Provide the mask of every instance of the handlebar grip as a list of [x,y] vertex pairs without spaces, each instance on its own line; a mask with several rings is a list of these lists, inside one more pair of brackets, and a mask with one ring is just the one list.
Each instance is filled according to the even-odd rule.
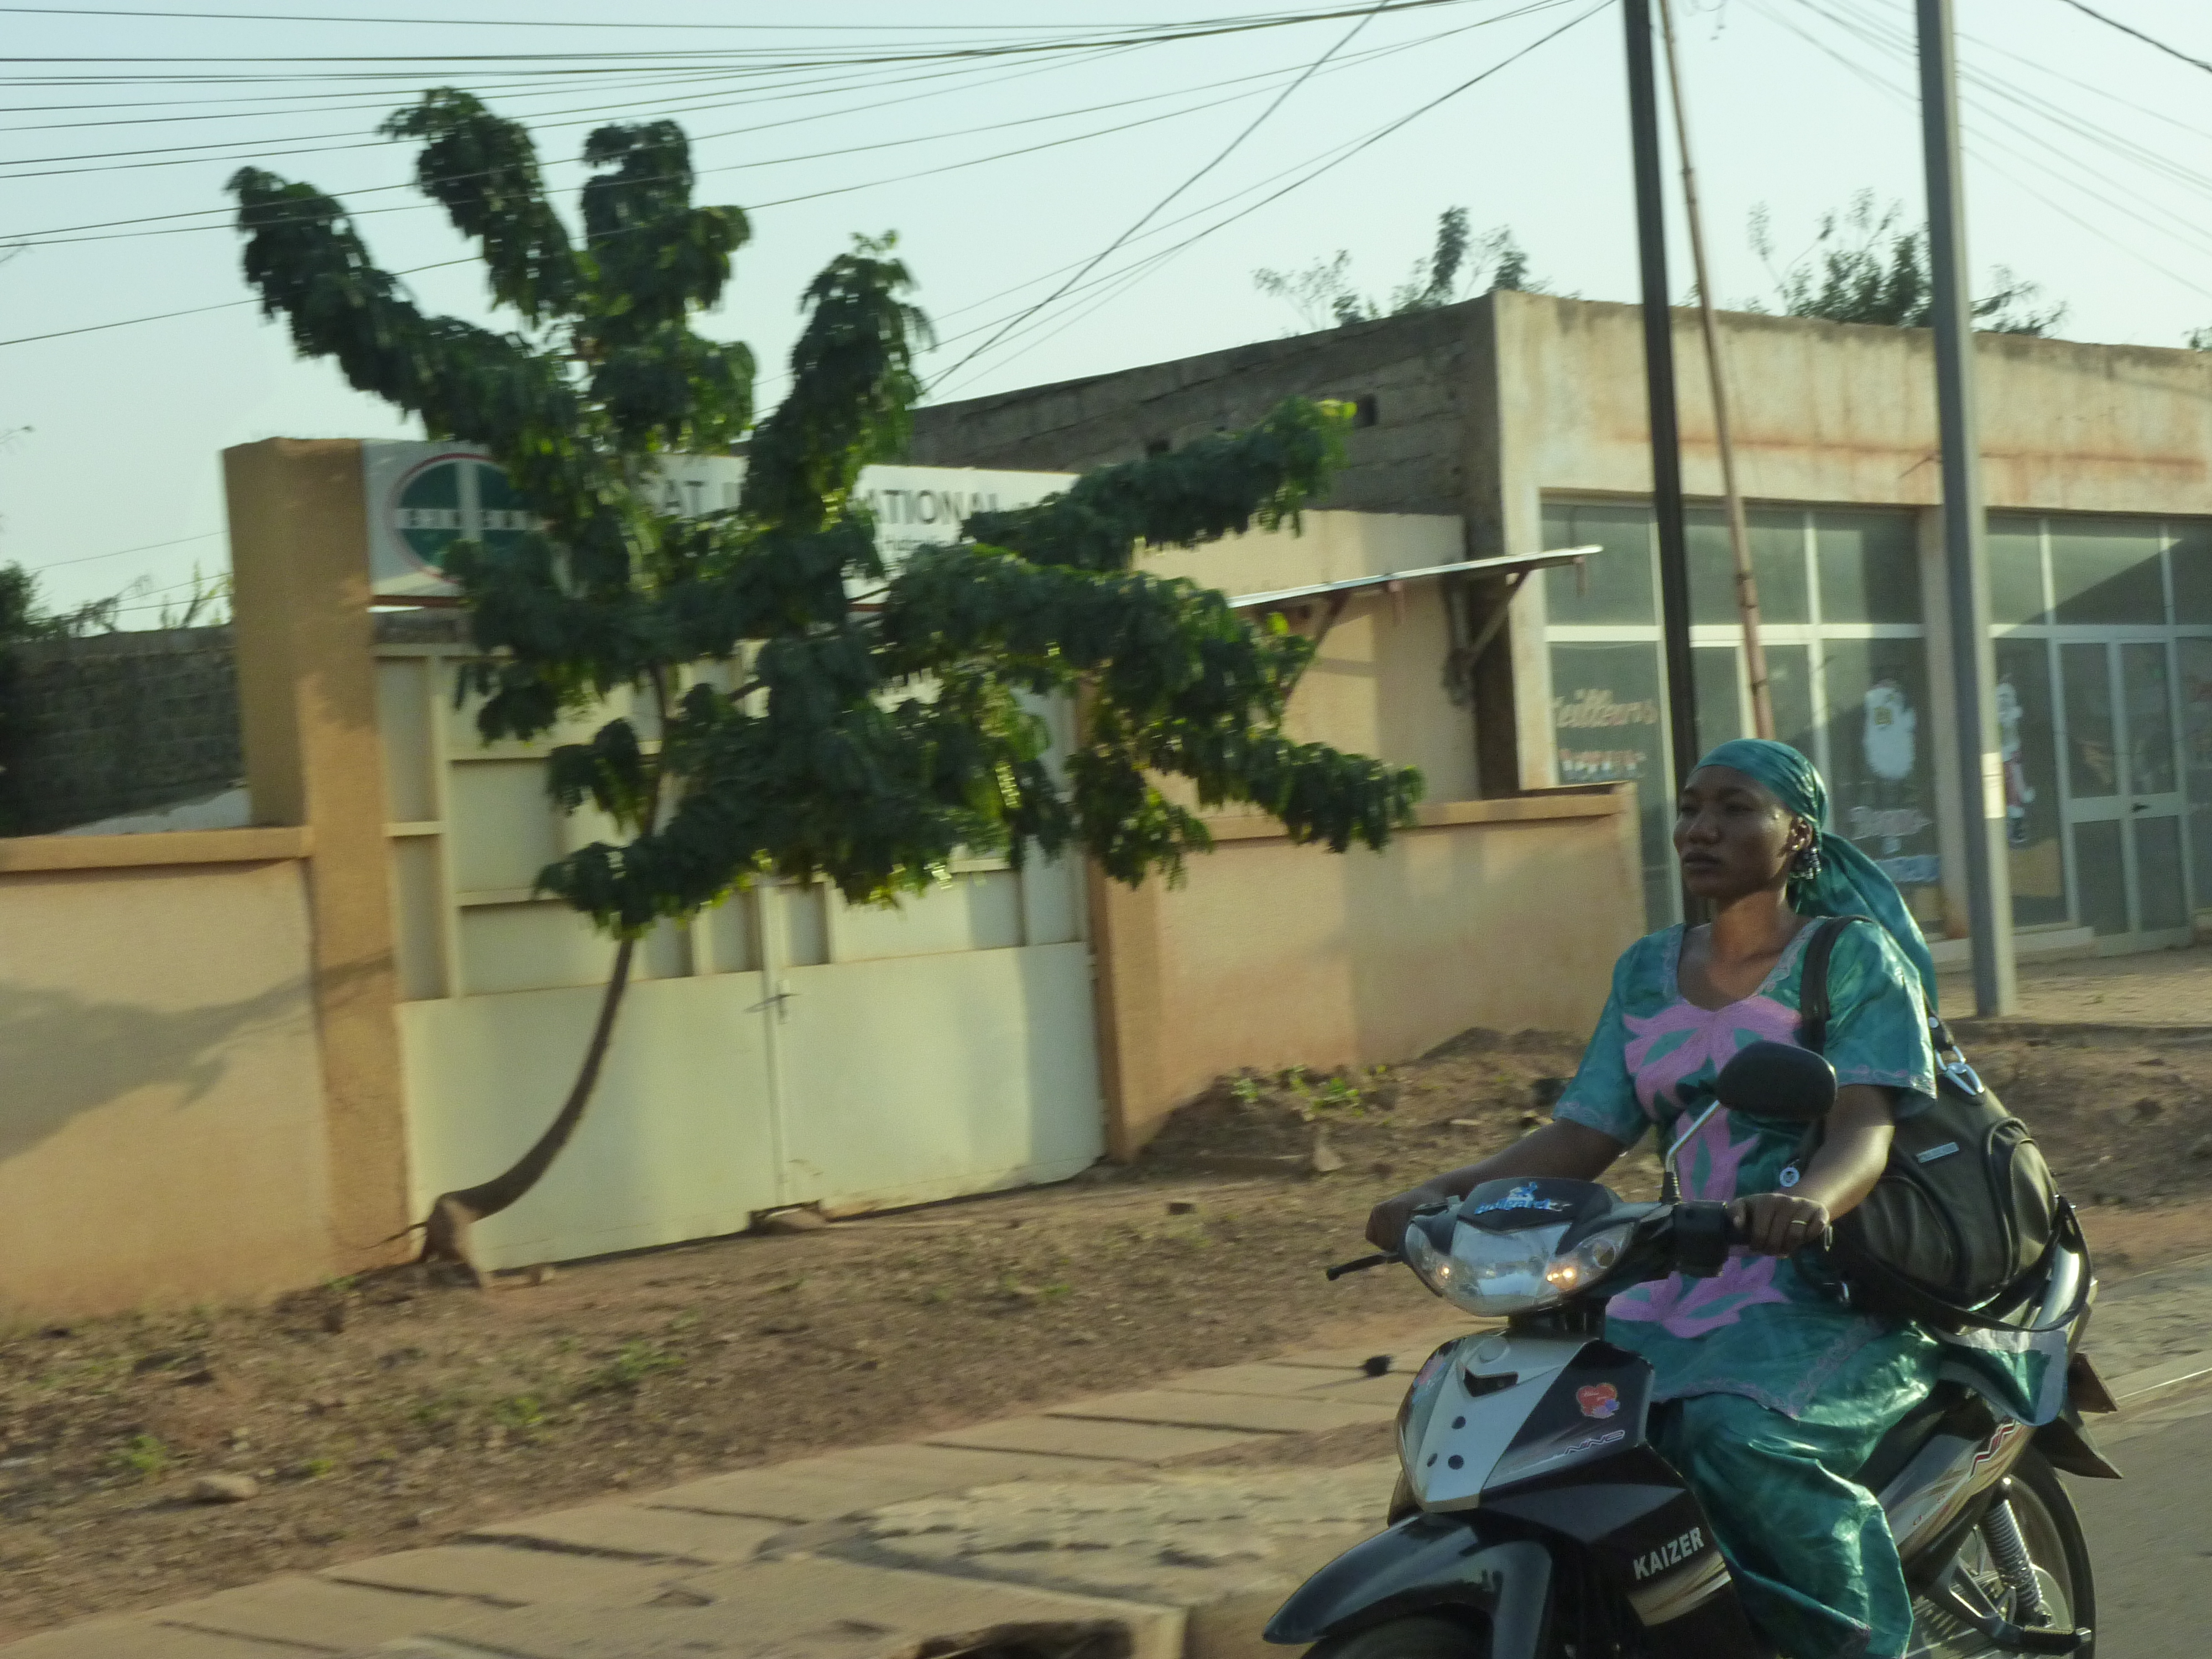
[[1346,1274],[1364,1271],[1379,1266],[1404,1260],[1402,1252],[1381,1252],[1325,1267],[1325,1278],[1332,1282]]

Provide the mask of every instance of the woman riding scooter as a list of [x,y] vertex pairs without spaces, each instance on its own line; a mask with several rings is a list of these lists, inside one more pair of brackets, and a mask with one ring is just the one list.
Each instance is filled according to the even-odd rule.
[[1715,1278],[1673,1277],[1617,1295],[1609,1304],[1607,1339],[1644,1355],[1656,1370],[1655,1439],[1704,1501],[1749,1614],[1790,1659],[1895,1659],[1907,1651],[1913,1614],[1895,1543],[1876,1498],[1850,1479],[1889,1427],[1926,1395],[1937,1376],[1939,1345],[1922,1329],[1859,1313],[1789,1259],[1867,1196],[1883,1170],[1895,1121],[1927,1106],[1936,1085],[1922,1000],[1933,1008],[1934,963],[1895,884],[1856,847],[1820,830],[1828,806],[1824,781],[1806,757],[1782,744],[1747,738],[1715,748],[1685,781],[1674,835],[1686,889],[1713,907],[1711,926],[1669,928],[1638,941],[1617,962],[1609,1002],[1553,1121],[1495,1157],[1440,1176],[1376,1207],[1367,1234],[1383,1250],[1398,1249],[1413,1212],[1502,1177],[1556,1176],[1594,1181],[1656,1125],[1666,1146],[1710,1103],[1722,1065],[1746,1043],[1797,1038],[1802,958],[1813,920],[1828,915],[1869,915],[1881,925],[1848,927],[1837,941],[1827,975],[1832,1006],[1825,1047],[1841,1085],[1818,1153],[1796,1171],[1801,1128],[1717,1109],[1680,1152],[1684,1197],[1727,1201],[1749,1243]]

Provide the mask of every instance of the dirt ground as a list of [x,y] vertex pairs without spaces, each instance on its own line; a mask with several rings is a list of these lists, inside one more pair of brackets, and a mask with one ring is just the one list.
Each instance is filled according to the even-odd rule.
[[[545,1282],[484,1294],[427,1283],[412,1269],[318,1288],[268,1307],[155,1313],[0,1334],[0,1640],[87,1615],[171,1601],[270,1575],[427,1543],[498,1518],[835,1446],[884,1441],[1316,1341],[1338,1346],[1433,1316],[1437,1304],[1403,1272],[1323,1282],[1320,1267],[1362,1252],[1361,1220],[1378,1196],[1499,1146],[1542,1118],[1577,1055],[1565,1038],[1472,1033],[1419,1062],[1354,1076],[1230,1079],[1182,1114],[1139,1165],[1051,1188],[854,1220],[791,1236],[744,1237],[564,1267]],[[1975,1056],[2038,1133],[2087,1217],[2108,1279],[2212,1246],[2212,1042],[2182,1031],[1990,1041]],[[217,1472],[255,1476],[259,1495],[228,1506],[191,1502],[193,1482]],[[1656,1167],[1644,1152],[1616,1171],[1620,1191],[1648,1196]]]

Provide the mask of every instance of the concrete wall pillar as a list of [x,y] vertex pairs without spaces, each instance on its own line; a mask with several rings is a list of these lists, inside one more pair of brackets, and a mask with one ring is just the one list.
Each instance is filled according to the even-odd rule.
[[233,447],[223,457],[233,562],[240,696],[246,773],[256,823],[306,826],[312,835],[308,880],[313,990],[325,1084],[333,1258],[348,1272],[404,1255],[392,1237],[412,1220],[389,875],[384,771],[378,732],[367,510],[359,441],[276,440]]

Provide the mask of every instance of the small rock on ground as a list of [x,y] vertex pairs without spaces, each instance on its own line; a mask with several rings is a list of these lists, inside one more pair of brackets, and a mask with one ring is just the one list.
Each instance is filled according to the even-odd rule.
[[191,1487],[191,1497],[196,1502],[209,1504],[225,1504],[242,1502],[256,1497],[260,1490],[259,1482],[252,1475],[242,1474],[214,1474],[199,1477]]

